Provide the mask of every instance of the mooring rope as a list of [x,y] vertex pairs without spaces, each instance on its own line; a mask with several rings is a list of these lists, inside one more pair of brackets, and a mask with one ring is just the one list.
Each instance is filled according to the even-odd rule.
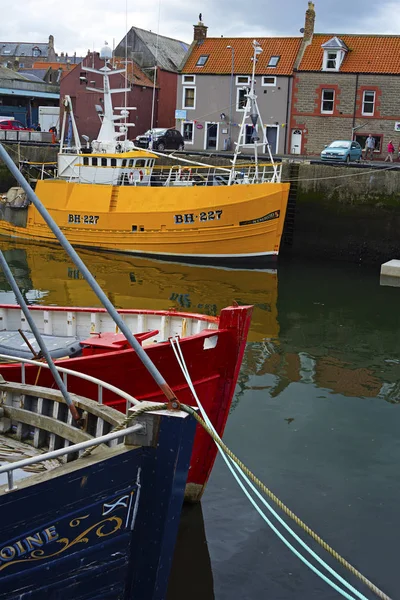
[[[223,442],[216,432],[208,418],[198,398],[188,372],[178,339],[170,339],[171,344],[178,362],[193,394],[205,419],[204,420],[190,407],[181,405],[181,409],[192,415],[209,434],[222,452],[226,454],[237,467],[244,474],[288,516],[341,564],[360,580],[382,600],[390,600],[390,598],[340,555],[298,517],[266,486],[240,461]],[[365,599],[363,595],[344,580],[304,543],[274,511],[273,513],[297,541],[333,575],[344,585],[360,598]],[[289,544],[271,524],[273,529],[292,551],[315,572],[340,593],[346,597],[350,598],[346,592],[338,587],[321,573]],[[253,486],[248,482],[251,488],[269,509],[271,508]],[[254,506],[258,509],[257,505],[253,502]],[[270,524],[268,520],[264,515],[266,521]],[[249,496],[250,501],[254,500]]]

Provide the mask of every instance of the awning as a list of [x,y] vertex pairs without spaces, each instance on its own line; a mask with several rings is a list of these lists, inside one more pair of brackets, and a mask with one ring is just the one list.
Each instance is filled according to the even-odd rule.
[[18,90],[7,88],[0,88],[0,95],[26,96],[37,98],[60,99],[60,94],[58,94],[47,92],[43,92],[31,90]]

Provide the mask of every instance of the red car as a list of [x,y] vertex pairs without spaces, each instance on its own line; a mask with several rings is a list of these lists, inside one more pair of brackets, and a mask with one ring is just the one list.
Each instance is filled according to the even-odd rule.
[[1,117],[0,118],[0,130],[21,130],[30,131],[31,129],[29,128],[24,126],[20,121],[6,117],[5,118]]

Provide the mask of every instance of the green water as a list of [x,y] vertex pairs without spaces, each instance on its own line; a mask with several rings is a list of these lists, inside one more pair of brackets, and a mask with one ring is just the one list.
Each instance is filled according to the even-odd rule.
[[[86,252],[81,255],[117,307],[177,308],[213,314],[233,301],[256,304],[252,328],[225,436],[226,443],[290,508],[333,547],[394,599],[398,593],[398,546],[400,485],[398,476],[400,453],[400,289],[379,286],[379,270],[334,263],[281,262],[277,273],[236,271],[176,265],[141,259]],[[202,509],[185,508],[168,600],[292,599],[333,599],[338,597],[282,545],[247,501],[218,458],[202,502]],[[45,304],[88,305],[98,304],[79,274],[60,249],[31,246],[1,245],[28,301]],[[0,276],[0,302],[14,302],[5,280]],[[373,597],[360,585],[367,597]]]

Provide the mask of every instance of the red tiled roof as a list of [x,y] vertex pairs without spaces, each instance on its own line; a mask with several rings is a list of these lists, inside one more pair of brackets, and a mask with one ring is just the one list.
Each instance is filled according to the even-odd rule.
[[78,63],[66,63],[50,62],[46,62],[38,61],[33,64],[31,68],[36,69],[46,69],[51,68],[54,70],[70,71],[78,65]]
[[[182,72],[193,74],[231,74],[232,55],[231,50],[226,46],[231,46],[234,50],[234,74],[247,74],[252,72],[252,64],[253,48],[252,44],[253,38],[207,38],[199,44],[196,44],[186,62]],[[259,55],[256,70],[256,74],[285,75],[291,75],[296,57],[299,50],[302,38],[257,38],[258,42],[264,51]],[[281,56],[277,68],[266,68],[271,56]],[[199,56],[208,55],[209,57],[206,63],[203,67],[196,66]]]
[[321,71],[323,59],[323,50],[320,46],[336,36],[345,43],[349,50],[344,59],[340,68],[340,72],[355,73],[381,73],[400,74],[400,36],[342,34],[314,34],[312,42],[307,48],[299,67],[299,71]]
[[[136,63],[132,61],[128,61],[127,75],[130,82],[136,85],[148,87],[153,87],[153,82],[140,68]],[[115,68],[125,68],[125,63],[122,58],[121,60],[115,59]]]

